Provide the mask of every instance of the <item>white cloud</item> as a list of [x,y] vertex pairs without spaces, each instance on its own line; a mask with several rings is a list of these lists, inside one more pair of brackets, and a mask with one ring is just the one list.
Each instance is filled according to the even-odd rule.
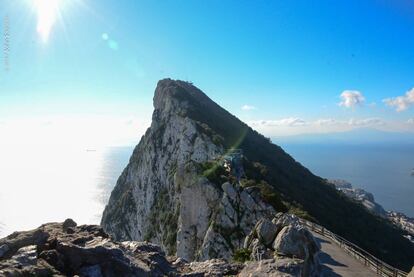
[[247,105],[248,104],[244,105],[240,108],[243,110],[246,111],[256,110],[256,107],[255,106]]
[[388,98],[383,100],[383,102],[387,105],[396,109],[396,111],[400,112],[405,110],[409,108],[410,106],[414,105],[414,88],[410,89],[412,90],[407,91],[405,95],[392,98]]
[[302,119],[293,117],[276,120],[265,120],[253,121],[249,122],[251,126],[272,127],[328,127],[333,126],[340,127],[338,126],[347,127],[345,126],[354,127],[371,127],[383,125],[386,123],[380,118],[370,118],[356,119],[352,118],[348,120],[339,120],[331,118],[325,118],[319,119],[312,121],[306,121]]
[[315,125],[321,126],[325,126],[334,125],[338,123],[338,121],[334,119],[330,118],[326,119],[319,119],[314,122]]
[[414,118],[411,118],[407,120],[407,123],[410,124],[414,124]]
[[342,106],[348,108],[352,108],[363,104],[365,100],[365,98],[362,94],[361,92],[352,90],[345,90],[340,94],[341,101],[338,106]]
[[364,119],[350,119],[347,123],[351,126],[360,126],[358,127],[365,126],[369,126],[371,127],[380,125],[384,125],[385,123],[382,119],[378,118],[368,118]]
[[267,126],[265,127],[286,126],[292,127],[299,126],[303,126],[307,124],[307,122],[299,118],[289,117],[290,118],[285,118],[277,120],[264,120],[254,121],[250,122],[251,125],[256,126]]
[[[253,128],[267,136],[282,136],[317,133],[326,133],[350,131],[350,130],[358,128],[370,128],[387,131],[407,131],[407,123],[400,121],[393,122],[384,120],[376,117],[368,118],[334,119],[336,118],[323,118],[312,120],[306,120],[295,117],[289,117],[275,120],[262,120],[246,122]],[[414,117],[413,119],[413,125],[414,123]]]

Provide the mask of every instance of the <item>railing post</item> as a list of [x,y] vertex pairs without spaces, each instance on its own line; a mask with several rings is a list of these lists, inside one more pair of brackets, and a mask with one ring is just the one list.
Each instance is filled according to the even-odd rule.
[[382,264],[380,263],[378,263],[378,275],[382,275]]

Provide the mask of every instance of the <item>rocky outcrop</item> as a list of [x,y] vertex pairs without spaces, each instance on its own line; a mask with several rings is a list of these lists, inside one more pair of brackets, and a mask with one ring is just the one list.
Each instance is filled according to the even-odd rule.
[[251,276],[260,277],[292,277],[309,276],[304,274],[303,270],[304,266],[304,261],[299,259],[281,258],[276,260],[274,259],[268,259],[252,262],[247,264],[243,269],[238,276],[243,277],[253,277]]
[[391,221],[395,225],[408,234],[403,235],[414,244],[414,219],[409,217],[402,213],[394,211],[385,211],[383,207],[380,204],[376,203],[373,194],[362,189],[358,188],[353,188],[351,184],[344,180],[328,180],[328,182],[332,184],[340,191],[346,195],[346,196],[359,202],[367,209],[375,214],[385,218]]
[[[403,268],[410,266],[414,253],[412,245],[391,226],[356,203],[344,197],[320,178],[314,175],[271,141],[255,131],[215,103],[191,83],[166,79],[158,82],[154,98],[154,110],[151,125],[134,150],[127,166],[119,178],[103,214],[101,226],[118,241],[130,240],[147,241],[160,245],[167,254],[177,255],[190,261],[202,261],[215,258],[230,259],[240,248],[244,236],[248,235],[258,220],[276,211],[290,211],[317,222],[353,242],[391,264]],[[228,155],[236,149],[241,150],[243,157],[238,159],[244,168],[240,176],[230,176],[234,170],[226,171],[223,161],[228,165]],[[384,235],[390,239],[384,240]],[[380,230],[373,233],[373,229]]]
[[169,263],[160,247],[149,243],[129,242],[118,243],[111,240],[101,227],[88,225],[77,226],[72,220],[68,220],[63,223],[51,223],[43,225],[37,229],[25,232],[16,232],[7,237],[0,240],[0,276],[72,276],[77,275],[87,277],[114,276],[164,276],[178,271]]
[[373,194],[362,189],[358,188],[353,188],[351,184],[344,180],[334,179],[336,180],[328,180],[329,183],[333,184],[336,188],[338,190],[345,194],[346,196],[359,202],[366,208],[372,212],[383,217],[387,217],[387,213],[382,206],[375,201]]
[[414,243],[414,218],[407,217],[405,214],[398,212],[392,211],[388,211],[387,214],[387,218],[397,226],[408,233],[404,236],[408,239],[413,243]]
[[[189,261],[216,258],[230,259],[234,251],[242,246],[244,238],[262,216],[270,216],[275,212],[274,208],[261,199],[259,190],[253,187],[243,188],[236,182],[214,182],[203,176],[203,164],[209,162],[220,166],[220,158],[226,150],[220,142],[224,139],[212,131],[208,126],[197,121],[194,115],[194,103],[214,103],[200,91],[189,83],[178,81],[164,80],[159,82],[154,97],[154,110],[152,124],[136,148],[127,167],[120,177],[103,214],[102,227],[117,240],[147,240],[160,245],[169,254],[175,254]],[[193,98],[191,104],[187,98]]]
[[223,183],[221,190],[216,188],[213,184],[209,184],[207,179],[201,178],[194,184],[185,185],[182,190],[180,201],[180,215],[178,223],[179,228],[177,238],[177,255],[188,260],[207,260],[213,258],[223,258],[227,260],[231,259],[235,250],[241,248],[246,237],[259,219],[263,217],[269,217],[275,212],[272,206],[265,203],[261,198],[258,191],[253,188],[248,188],[244,189],[237,185],[235,186],[228,182]]
[[[208,227],[202,222],[193,226],[193,222],[187,223],[182,220],[192,220],[196,217],[200,217],[201,222],[206,217],[211,216],[211,212],[208,208],[209,203],[205,201],[204,196],[219,199],[218,191],[205,180],[197,180],[197,164],[210,160],[224,152],[223,148],[215,144],[205,133],[199,132],[200,127],[197,122],[186,116],[188,103],[180,98],[184,88],[191,89],[191,93],[199,93],[196,89],[184,82],[177,83],[170,80],[159,81],[154,98],[154,110],[151,127],[147,131],[134,151],[128,165],[118,180],[103,214],[102,223],[103,228],[118,240],[147,240],[159,244],[171,254],[176,252],[177,242],[176,237],[184,238],[184,234],[177,234],[177,221],[181,222],[180,230],[192,228],[196,231],[198,238],[202,238]],[[200,203],[201,214],[195,215],[181,215],[181,211],[193,209],[185,201],[181,201],[185,196],[180,193],[182,189],[184,194],[189,193],[185,186],[187,184],[194,184]],[[183,178],[188,178],[184,182]]]
[[160,276],[184,277],[223,276],[304,276],[307,260],[284,256],[279,258],[264,261],[230,262],[223,259],[213,259],[200,262],[188,262],[181,258],[166,256],[159,246],[150,243],[133,241],[115,242],[99,226],[87,225],[77,226],[73,220],[68,219],[63,223],[48,223],[34,230],[23,232],[16,232],[9,236],[0,240],[0,276],[11,277],[40,276],[71,276],[88,277],[119,276],[142,277],[149,276],[153,277]]
[[180,270],[183,274],[183,276],[193,277],[211,276],[215,276],[219,277],[224,276],[233,276],[237,275],[243,269],[244,265],[240,263],[230,263],[222,259],[214,259],[201,262],[194,262],[187,264],[181,265]]
[[[263,219],[259,220],[255,227],[246,239],[244,244],[244,248],[249,250],[251,260],[259,261],[266,260],[259,267],[272,267],[276,275],[280,271],[284,272],[283,268],[288,268],[292,271],[286,276],[318,276],[319,262],[317,256],[319,252],[319,247],[311,233],[302,225],[297,217],[293,215],[278,213],[273,220]],[[255,268],[251,265],[243,270],[250,273]],[[275,259],[274,263],[270,262]]]

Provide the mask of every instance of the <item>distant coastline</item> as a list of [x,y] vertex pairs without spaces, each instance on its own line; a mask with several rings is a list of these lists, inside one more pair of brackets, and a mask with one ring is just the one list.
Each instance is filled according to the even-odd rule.
[[336,189],[343,193],[348,197],[361,203],[362,205],[375,214],[387,219],[402,230],[408,233],[403,236],[408,239],[414,244],[414,218],[407,217],[404,213],[395,211],[386,211],[380,204],[376,202],[373,194],[362,189],[353,187],[352,184],[344,180],[336,179],[334,180],[327,180],[330,184],[334,185]]

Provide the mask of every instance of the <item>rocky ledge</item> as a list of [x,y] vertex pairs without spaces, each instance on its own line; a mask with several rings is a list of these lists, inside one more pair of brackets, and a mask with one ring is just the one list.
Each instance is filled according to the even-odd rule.
[[379,204],[375,200],[373,194],[364,190],[359,188],[355,188],[348,182],[344,180],[337,179],[333,180],[326,180],[331,184],[335,186],[335,188],[343,193],[348,197],[359,202],[367,209],[373,213],[389,220],[398,227],[406,233],[404,237],[414,243],[414,218],[407,217],[404,213],[393,211],[387,211]]
[[[280,214],[272,220],[261,219],[252,232],[246,239],[246,249],[241,250],[238,259],[229,262],[222,259],[213,259],[201,262],[194,262],[188,263],[184,259],[171,256],[166,256],[159,246],[151,243],[131,241],[115,242],[100,226],[92,225],[84,225],[78,226],[73,220],[69,219],[62,223],[51,223],[45,224],[34,230],[22,232],[16,232],[0,240],[0,276],[69,276],[92,277],[115,276],[230,276],[317,276],[318,261],[314,258],[318,252],[318,248],[311,234],[300,226],[296,217]],[[258,254],[263,255],[258,259]]]
[[414,218],[411,218],[402,213],[393,211],[388,211],[387,214],[388,219],[390,220],[397,226],[408,233],[408,234],[404,236],[408,239],[413,243],[414,243]]
[[373,194],[362,189],[353,187],[352,184],[345,180],[335,179],[333,180],[328,180],[328,182],[334,185],[336,189],[340,191],[346,195],[346,196],[359,202],[367,209],[374,213],[383,217],[387,217],[387,213],[382,206],[375,201]]

